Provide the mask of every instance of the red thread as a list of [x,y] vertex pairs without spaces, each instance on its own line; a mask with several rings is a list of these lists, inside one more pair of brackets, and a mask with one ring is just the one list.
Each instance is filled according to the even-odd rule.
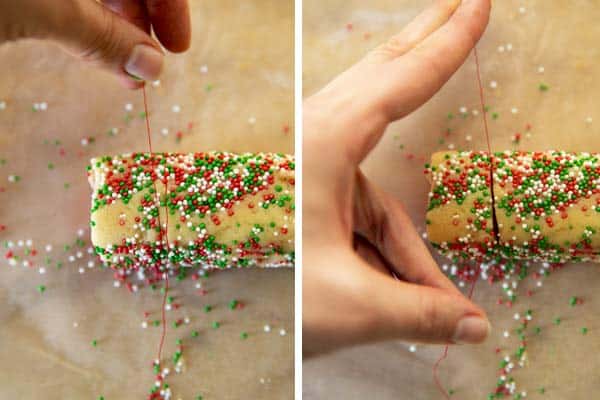
[[[487,119],[487,114],[485,107],[484,92],[481,77],[480,65],[476,46],[473,49],[476,67],[476,71],[479,94],[480,104],[483,117],[484,127],[485,134],[488,152],[490,159],[491,190],[492,202],[492,207],[494,207],[493,178],[493,164],[491,147]],[[432,371],[434,382],[438,389],[445,399],[449,400],[450,397],[440,380],[438,374],[438,368],[442,361],[447,358],[448,354],[449,346],[447,343],[442,354],[433,366]],[[472,283],[467,298],[472,299],[473,294],[476,284],[479,279],[481,269],[479,266],[476,276]],[[497,229],[495,219],[494,220],[495,239],[497,240]]]
[[[166,335],[166,314],[165,310],[168,290],[169,288],[169,284],[168,271],[164,273],[165,285],[161,309],[161,315],[162,331],[157,355],[157,359],[160,363],[162,351]],[[147,135],[149,151],[152,157],[153,152],[152,147],[150,126],[145,85],[142,88]],[[168,212],[166,212],[166,225],[164,235],[162,230],[162,225],[160,219],[160,201],[159,199],[157,208],[159,209],[158,220],[160,231],[159,238],[162,243],[163,234],[167,244],[167,263],[168,261],[168,252],[169,248],[168,237]],[[156,180],[153,183],[155,193],[158,194],[156,186]],[[167,194],[167,183],[165,183],[165,199]]]

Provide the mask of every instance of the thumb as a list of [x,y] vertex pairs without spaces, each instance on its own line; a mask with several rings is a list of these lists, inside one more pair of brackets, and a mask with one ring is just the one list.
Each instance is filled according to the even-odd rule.
[[425,286],[421,286],[393,279],[383,274],[373,271],[378,276],[372,278],[378,282],[373,282],[372,287],[377,288],[370,298],[374,310],[378,315],[377,321],[379,333],[384,338],[394,338],[418,342],[433,343],[479,343],[484,341],[490,332],[491,327],[484,311],[462,295],[443,289]]
[[97,65],[118,75],[125,86],[132,88],[139,87],[143,84],[139,80],[157,80],[162,70],[164,54],[159,45],[149,34],[96,1],[84,0],[72,0],[68,1],[52,2],[52,12],[56,17],[47,26],[47,37],[55,40],[68,52],[86,61]]

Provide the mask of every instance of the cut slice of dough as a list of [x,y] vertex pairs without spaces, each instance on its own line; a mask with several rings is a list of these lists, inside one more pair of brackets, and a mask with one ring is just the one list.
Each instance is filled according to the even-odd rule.
[[431,184],[428,209],[426,217],[428,238],[441,252],[452,258],[458,257],[464,259],[477,259],[483,257],[491,251],[494,241],[491,188],[490,157],[486,152],[464,152],[439,152],[432,155],[431,164],[426,166],[428,178]]

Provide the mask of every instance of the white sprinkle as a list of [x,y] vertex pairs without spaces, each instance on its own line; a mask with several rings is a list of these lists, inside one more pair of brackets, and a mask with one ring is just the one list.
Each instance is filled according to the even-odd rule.
[[85,232],[84,229],[80,228],[77,232],[77,234],[80,238],[81,237],[83,236]]
[[45,102],[43,102],[39,104],[39,108],[43,111],[47,110],[48,106],[49,105]]
[[87,146],[89,142],[87,138],[83,138],[82,140],[81,138],[81,145],[83,146]]
[[472,140],[472,136],[470,135],[468,135],[465,137],[466,141],[471,141]]
[[85,273],[85,269],[82,267],[79,268],[79,273],[82,274],[84,274]]
[[76,321],[73,322],[73,327],[76,328],[79,326],[78,322]]
[[51,252],[53,248],[51,244],[47,244],[45,247],[46,252]]
[[172,108],[172,112],[177,113],[179,113],[181,111],[181,107],[178,105],[174,105]]
[[24,246],[24,242],[23,240],[19,240],[17,243],[17,244],[19,247],[23,247]]
[[252,116],[248,119],[248,123],[252,125],[254,125],[256,122],[256,118]]
[[506,45],[506,50],[510,52],[511,50],[512,52],[513,46],[511,43],[509,43],[507,44]]
[[27,239],[25,243],[27,245],[25,246],[31,247],[33,243],[34,242],[30,239]]
[[451,143],[451,144],[448,145],[448,149],[453,150],[455,147],[455,145]]
[[159,87],[161,83],[160,80],[156,80],[152,82],[152,86],[155,87]]
[[15,183],[18,179],[16,175],[9,175],[8,177],[8,181],[12,183]]
[[128,111],[128,112],[133,110],[133,105],[131,103],[127,103],[126,105],[125,103],[125,110]]
[[539,66],[537,70],[537,72],[541,74],[545,72],[545,68],[543,66]]
[[279,332],[279,333],[281,336],[285,336],[287,333],[285,329],[281,329]]
[[39,269],[39,273],[41,274],[45,274],[46,272],[46,271],[45,267],[40,267]]
[[114,281],[113,284],[114,287],[117,288],[121,286],[121,283],[118,281]]
[[526,13],[526,8],[522,6],[520,7],[519,8],[519,13],[524,14]]
[[2,110],[6,109],[6,105],[8,104],[4,101],[0,101],[0,110]]
[[200,71],[202,74],[206,74],[208,71],[208,67],[207,65],[203,65],[200,67]]
[[501,45],[500,47],[499,45],[497,50],[499,50],[497,51],[501,53],[505,51],[505,47]]
[[271,329],[270,325],[266,324],[268,325],[265,325],[263,329],[265,330],[263,331],[268,333],[272,330]]
[[593,120],[591,116],[587,116],[589,117],[586,117],[585,122],[589,124],[590,124],[594,121]]
[[467,111],[467,107],[463,106],[461,108],[460,106],[459,112],[463,114],[467,113],[468,109]]
[[171,304],[166,304],[165,306],[165,310],[168,311],[170,311],[172,308]]
[[408,350],[410,351],[408,352],[415,353],[417,349],[415,345],[410,345]]
[[517,114],[519,112],[518,108],[514,107],[512,108],[511,109],[511,113],[513,114]]
[[509,331],[504,331],[503,336],[506,338],[508,338],[510,335]]
[[144,330],[145,329],[149,326],[148,325],[147,321],[143,321],[141,324],[141,326]]
[[472,109],[472,113],[475,117],[476,116],[479,114],[479,111],[475,109],[473,111]]
[[163,136],[167,136],[169,134],[169,130],[167,128],[163,128],[161,129],[161,133]]
[[498,84],[496,81],[491,81],[489,85],[491,89],[492,88],[493,89],[497,88]]

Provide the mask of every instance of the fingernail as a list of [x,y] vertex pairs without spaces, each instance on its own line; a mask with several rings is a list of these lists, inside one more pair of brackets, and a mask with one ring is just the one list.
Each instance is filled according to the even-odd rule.
[[458,323],[453,337],[453,341],[458,344],[477,343],[483,342],[488,335],[491,329],[491,326],[488,321],[480,317],[470,316],[461,319]]
[[155,80],[159,78],[162,69],[163,61],[163,54],[151,46],[142,44],[139,44],[134,47],[124,67],[127,73],[136,78],[144,80]]

